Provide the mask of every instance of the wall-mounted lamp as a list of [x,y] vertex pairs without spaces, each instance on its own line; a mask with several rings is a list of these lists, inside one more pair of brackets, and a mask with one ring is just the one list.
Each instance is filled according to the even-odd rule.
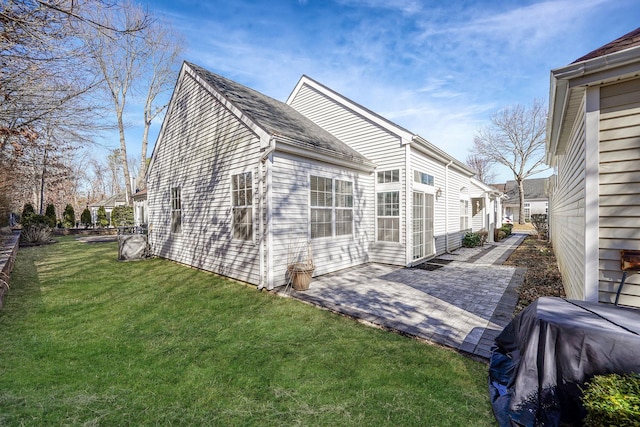
[[435,196],[436,194],[436,199],[440,198],[442,195],[442,189],[440,188],[439,187],[436,191]]

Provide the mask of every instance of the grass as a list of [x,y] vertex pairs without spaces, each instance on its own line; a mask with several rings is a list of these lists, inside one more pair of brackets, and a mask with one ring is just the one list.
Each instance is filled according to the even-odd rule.
[[495,426],[487,394],[487,366],[447,350],[358,323],[310,306],[160,259],[125,263],[118,262],[116,243],[86,244],[64,237],[57,245],[20,249],[12,276],[11,287],[0,316],[0,425],[200,425],[251,426],[311,425],[316,426],[352,425]]

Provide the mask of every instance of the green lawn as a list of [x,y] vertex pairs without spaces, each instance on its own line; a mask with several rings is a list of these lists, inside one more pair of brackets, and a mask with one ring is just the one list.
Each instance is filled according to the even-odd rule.
[[283,298],[164,260],[157,259],[126,263],[118,262],[116,243],[85,244],[64,237],[57,245],[20,249],[11,280],[11,287],[0,315],[0,425],[124,425],[323,426],[348,425],[377,426],[495,426],[487,394],[487,366],[450,351],[370,327],[291,299]]

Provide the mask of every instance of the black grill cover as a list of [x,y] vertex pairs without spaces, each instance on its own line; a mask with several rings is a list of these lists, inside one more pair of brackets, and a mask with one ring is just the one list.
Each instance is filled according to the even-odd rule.
[[602,304],[548,297],[538,299],[513,319],[495,340],[489,367],[489,391],[494,414],[501,427],[579,425],[586,414],[580,400],[582,385],[592,377],[599,374],[640,372],[640,311]]

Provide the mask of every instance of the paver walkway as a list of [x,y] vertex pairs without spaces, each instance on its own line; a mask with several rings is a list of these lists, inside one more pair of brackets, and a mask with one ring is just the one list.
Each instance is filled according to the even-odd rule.
[[490,348],[495,337],[510,321],[518,297],[516,288],[524,279],[524,269],[501,265],[525,238],[525,234],[515,234],[500,242],[489,244],[482,248],[463,248],[428,262],[431,271],[419,268],[409,268],[371,263],[314,278],[308,291],[298,292],[289,288],[278,291],[301,300],[387,328],[451,347],[457,350],[485,358],[490,357]]

